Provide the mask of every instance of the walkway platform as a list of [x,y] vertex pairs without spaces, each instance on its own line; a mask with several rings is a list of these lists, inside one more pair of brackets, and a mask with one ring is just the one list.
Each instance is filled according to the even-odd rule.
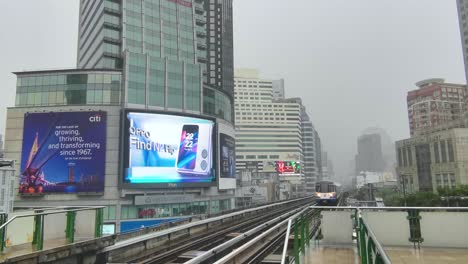
[[360,259],[355,245],[342,245],[344,246],[336,245],[315,245],[314,246],[312,242],[308,249],[306,249],[306,254],[302,256],[301,263],[308,264],[360,264]]
[[[26,243],[28,244],[24,244],[13,246],[7,247],[4,252],[0,256],[0,261],[2,261],[20,256],[26,255],[31,253],[38,252],[31,243]],[[65,240],[67,239],[52,239],[50,240],[45,240],[44,243],[43,250],[56,249],[65,246],[72,245]],[[78,244],[82,242],[92,241],[92,238],[87,238],[85,239],[76,239],[75,243]]]
[[421,263],[428,264],[437,264],[441,263],[448,264],[463,264],[468,263],[468,249],[436,248],[425,247],[420,249],[397,247],[385,247],[384,249],[392,262],[392,263],[399,264]]

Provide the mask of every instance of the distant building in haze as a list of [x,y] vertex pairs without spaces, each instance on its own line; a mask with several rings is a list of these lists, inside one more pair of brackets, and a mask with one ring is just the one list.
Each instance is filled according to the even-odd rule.
[[3,136],[4,135],[0,134],[0,158],[3,158],[4,154],[4,147]]
[[285,94],[284,79],[279,79],[281,80],[274,80],[272,81],[273,89],[273,97],[275,100],[279,99],[283,99],[285,98]]
[[358,148],[358,152],[356,156],[356,172],[366,171],[379,172],[385,170],[385,164],[383,159],[381,142],[381,138],[379,134],[366,134],[359,137],[357,143]]

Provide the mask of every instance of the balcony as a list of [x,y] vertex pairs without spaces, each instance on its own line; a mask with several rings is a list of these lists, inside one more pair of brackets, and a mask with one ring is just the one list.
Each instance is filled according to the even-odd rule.
[[207,62],[207,58],[205,57],[197,57],[198,62],[202,63],[206,63]]
[[199,42],[197,42],[197,48],[202,50],[206,50],[207,48],[206,44]]
[[196,33],[197,37],[205,38],[206,36],[206,32],[204,31],[197,30]]
[[200,26],[204,26],[206,24],[206,20],[201,18],[196,18],[195,21],[196,21],[196,25]]
[[196,4],[195,9],[196,14],[200,15],[204,15],[205,14],[205,10],[201,7],[197,5]]

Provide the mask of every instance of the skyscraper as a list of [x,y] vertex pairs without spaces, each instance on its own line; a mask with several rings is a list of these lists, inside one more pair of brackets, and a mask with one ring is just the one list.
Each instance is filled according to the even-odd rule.
[[358,153],[356,156],[356,167],[357,173],[363,171],[380,172],[384,170],[385,166],[383,158],[382,153],[381,139],[379,134],[366,134],[359,137],[357,142],[358,148]]
[[306,186],[305,187],[307,194],[313,194],[315,191],[315,184],[318,180],[318,174],[319,172],[317,163],[316,150],[316,145],[315,130],[312,122],[309,116],[306,111],[305,107],[303,107],[301,115],[302,138],[303,152],[303,172]]
[[81,0],[80,5],[80,18],[78,48],[78,68],[122,69],[125,75],[126,105],[142,105],[146,108],[172,110],[181,110],[189,112],[201,112],[232,122],[233,67],[232,20],[232,0],[130,0],[126,1],[104,0]]
[[459,21],[460,33],[461,37],[462,45],[463,58],[465,66],[465,74],[467,82],[468,80],[468,0],[457,0],[457,5]]
[[[260,163],[267,170],[265,166],[268,162],[272,162],[280,160],[289,161],[301,161],[302,155],[301,124],[301,105],[300,100],[290,99],[273,100],[273,86],[271,80],[260,79],[258,71],[250,69],[236,69],[235,74],[235,86],[236,140],[237,169],[242,170],[246,168],[248,163],[255,162]],[[273,172],[275,168],[270,166]]]

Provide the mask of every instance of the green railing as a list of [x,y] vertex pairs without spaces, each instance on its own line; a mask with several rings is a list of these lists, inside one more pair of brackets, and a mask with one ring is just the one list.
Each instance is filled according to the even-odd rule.
[[[33,226],[33,234],[32,243],[34,250],[42,250],[44,246],[45,216],[47,215],[62,214],[66,214],[66,224],[64,232],[67,243],[73,243],[75,240],[75,221],[77,212],[94,210],[96,215],[95,220],[94,238],[98,238],[102,236],[103,216],[103,212],[104,206],[92,206],[88,207],[62,207],[52,208],[48,207],[46,208],[36,209],[34,213],[13,216],[13,217],[9,219],[7,214],[0,214],[0,252],[4,252],[6,245],[6,241],[7,227],[17,219],[29,217],[34,217]],[[51,228],[59,228],[55,226]]]
[[369,226],[366,221],[361,215],[361,211],[358,209],[356,209],[354,218],[357,222],[357,227],[356,231],[357,233],[358,247],[358,251],[361,259],[361,263],[364,264],[376,263],[377,264],[390,264],[391,262],[386,253]]
[[[282,255],[281,264],[289,263],[293,261],[294,263],[299,264],[300,262],[300,253],[305,254],[306,250],[310,243],[311,237],[318,230],[316,221],[314,221],[319,215],[319,210],[307,210],[289,219],[283,247],[283,251]],[[288,247],[289,237],[291,232],[295,233],[294,234],[293,247],[293,257],[292,261],[287,261],[288,251]]]

